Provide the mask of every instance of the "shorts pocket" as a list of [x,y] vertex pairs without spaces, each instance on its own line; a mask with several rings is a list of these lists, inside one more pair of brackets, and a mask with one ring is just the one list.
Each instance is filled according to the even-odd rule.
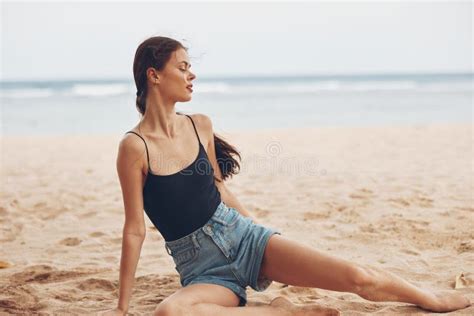
[[190,247],[178,250],[177,252],[173,254],[173,258],[176,265],[176,269],[180,269],[182,266],[192,262],[198,257],[199,250],[196,247],[192,246],[194,247]]

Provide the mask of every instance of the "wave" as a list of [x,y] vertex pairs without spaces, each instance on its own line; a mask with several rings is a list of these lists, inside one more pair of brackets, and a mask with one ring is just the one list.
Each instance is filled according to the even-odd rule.
[[[474,92],[474,81],[470,80],[450,81],[431,81],[425,82],[413,80],[337,80],[269,80],[206,80],[194,82],[194,93],[207,95],[208,94],[289,94],[334,92],[338,93],[391,91],[443,92]],[[72,82],[68,83],[53,83],[45,84],[41,87],[25,84],[12,85],[0,88],[0,98],[45,98],[54,96],[75,97],[94,97],[135,96],[135,85],[125,82],[112,83],[96,82],[85,83]]]
[[130,85],[121,83],[119,84],[73,84],[68,86],[60,85],[52,86],[48,88],[20,87],[11,87],[4,89],[0,89],[0,97],[13,99],[36,98],[45,98],[54,96],[73,97],[104,97],[124,95],[128,95],[134,93]]
[[55,94],[54,90],[50,88],[27,88],[25,89],[18,89],[0,90],[0,97],[3,98],[22,98],[20,99],[27,98],[44,98],[52,96]]
[[130,86],[125,84],[75,84],[71,89],[70,94],[76,96],[111,96],[118,95],[127,94],[131,92]]
[[474,89],[473,82],[452,82],[430,83],[423,83],[405,80],[406,81],[362,81],[354,82],[332,80],[328,81],[300,82],[274,82],[250,84],[207,83],[196,83],[194,89],[196,93],[240,94],[253,93],[272,93],[281,94],[331,92],[355,92],[400,91],[453,92],[472,92]]

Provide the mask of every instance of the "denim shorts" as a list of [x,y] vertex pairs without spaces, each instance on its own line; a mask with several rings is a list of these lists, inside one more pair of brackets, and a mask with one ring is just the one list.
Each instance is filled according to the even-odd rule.
[[165,241],[165,247],[167,251],[173,258],[176,270],[180,277],[180,282],[183,287],[191,284],[202,283],[208,283],[220,285],[229,288],[240,298],[239,306],[245,306],[247,302],[246,287],[248,286],[259,292],[266,290],[273,281],[266,278],[258,278],[265,248],[270,237],[274,234],[282,235],[280,231],[254,223],[251,218],[241,215],[236,209],[226,205],[222,200],[213,215],[204,226],[183,237],[172,241]]

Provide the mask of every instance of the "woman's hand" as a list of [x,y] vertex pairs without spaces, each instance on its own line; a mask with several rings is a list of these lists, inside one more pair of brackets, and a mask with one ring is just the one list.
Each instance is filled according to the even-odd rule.
[[101,311],[97,313],[97,316],[122,316],[126,315],[126,312],[123,310],[119,308],[115,308],[113,309],[108,310],[104,311]]

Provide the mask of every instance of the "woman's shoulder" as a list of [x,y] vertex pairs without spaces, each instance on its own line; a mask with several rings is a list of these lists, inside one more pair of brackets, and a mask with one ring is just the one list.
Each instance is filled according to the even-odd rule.
[[146,143],[136,128],[134,127],[126,132],[122,137],[119,142],[119,155],[126,157],[129,159],[136,159],[136,157],[142,155],[145,151]]
[[196,113],[194,114],[190,114],[191,117],[201,138],[202,143],[207,145],[205,147],[209,146],[211,140],[213,140],[213,133],[212,122],[209,116],[205,114],[200,113]]
[[200,125],[199,126],[195,126],[204,133],[207,134],[211,132],[212,132],[212,123],[211,119],[208,115],[200,113],[196,113],[192,114],[189,114],[193,120],[196,125]]

